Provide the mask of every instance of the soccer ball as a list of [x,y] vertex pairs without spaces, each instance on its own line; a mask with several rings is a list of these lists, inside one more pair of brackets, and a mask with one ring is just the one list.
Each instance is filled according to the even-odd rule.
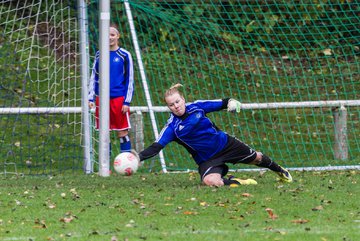
[[129,176],[135,173],[136,173],[137,170],[139,165],[139,161],[138,159],[133,153],[129,152],[123,152],[116,156],[114,160],[114,169],[118,174]]

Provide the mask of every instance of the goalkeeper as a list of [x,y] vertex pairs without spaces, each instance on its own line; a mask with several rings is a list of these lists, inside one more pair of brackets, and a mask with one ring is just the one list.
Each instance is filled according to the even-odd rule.
[[172,113],[156,141],[138,154],[141,162],[156,155],[168,144],[173,141],[185,147],[198,165],[198,169],[202,183],[209,186],[221,186],[225,185],[234,186],[256,184],[258,183],[252,179],[240,179],[232,177],[227,178],[225,177],[229,169],[226,163],[239,164],[237,163],[252,164],[261,167],[267,168],[278,174],[281,180],[288,182],[292,182],[292,177],[288,171],[273,161],[266,155],[254,150],[247,145],[236,138],[231,136],[217,128],[214,124],[206,115],[208,113],[225,109],[230,112],[240,112],[241,107],[241,103],[233,99],[203,100],[199,100],[192,103],[185,103],[185,98],[180,90],[181,84],[175,84],[166,91],[164,97],[166,104]]

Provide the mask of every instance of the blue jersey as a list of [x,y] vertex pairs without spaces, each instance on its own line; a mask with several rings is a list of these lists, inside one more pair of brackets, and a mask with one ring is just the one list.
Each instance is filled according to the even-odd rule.
[[220,100],[201,100],[191,103],[186,103],[186,112],[181,118],[171,113],[166,125],[165,125],[156,141],[158,143],[164,147],[170,142],[175,141],[186,148],[193,157],[197,164],[199,164],[207,160],[225,148],[226,143],[227,145],[228,138],[226,133],[218,129],[206,115],[208,113],[220,110],[224,108],[223,104],[223,100],[219,99]]
[[[114,98],[124,96],[124,104],[129,105],[132,100],[134,90],[133,65],[131,54],[124,49],[120,48],[115,51],[110,51],[110,98]],[[89,101],[94,101],[94,95],[99,96],[99,66],[100,54],[97,50],[92,70],[89,87],[89,95],[88,97]]]

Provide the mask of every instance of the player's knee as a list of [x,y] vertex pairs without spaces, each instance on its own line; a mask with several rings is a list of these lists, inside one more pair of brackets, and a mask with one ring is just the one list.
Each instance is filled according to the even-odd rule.
[[256,152],[257,154],[255,159],[251,162],[248,164],[256,165],[260,164],[262,159],[262,155],[263,156],[261,152]]
[[118,138],[122,138],[128,136],[129,131],[127,130],[120,130],[122,131],[118,131],[118,132],[117,135],[118,133]]
[[206,175],[203,179],[203,183],[208,186],[217,186],[217,187],[225,185],[224,184],[224,183],[222,179],[220,174],[214,173]]

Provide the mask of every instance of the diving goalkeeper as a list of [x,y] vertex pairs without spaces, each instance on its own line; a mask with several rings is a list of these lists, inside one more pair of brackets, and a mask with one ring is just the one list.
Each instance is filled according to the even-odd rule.
[[139,153],[139,160],[143,161],[156,155],[170,142],[175,141],[186,148],[198,165],[198,169],[202,183],[209,186],[218,186],[228,185],[233,186],[257,184],[256,180],[250,179],[241,179],[230,176],[226,177],[229,169],[226,163],[239,164],[237,163],[250,164],[270,169],[279,175],[280,179],[286,182],[292,182],[292,177],[288,171],[273,161],[266,155],[256,151],[235,137],[231,136],[217,128],[214,124],[206,115],[208,113],[225,109],[230,112],[240,112],[241,107],[241,103],[233,99],[203,100],[199,100],[192,103],[186,103],[183,93],[179,89],[182,85],[176,84],[166,91],[164,97],[166,103],[171,112],[169,119],[155,142]]

